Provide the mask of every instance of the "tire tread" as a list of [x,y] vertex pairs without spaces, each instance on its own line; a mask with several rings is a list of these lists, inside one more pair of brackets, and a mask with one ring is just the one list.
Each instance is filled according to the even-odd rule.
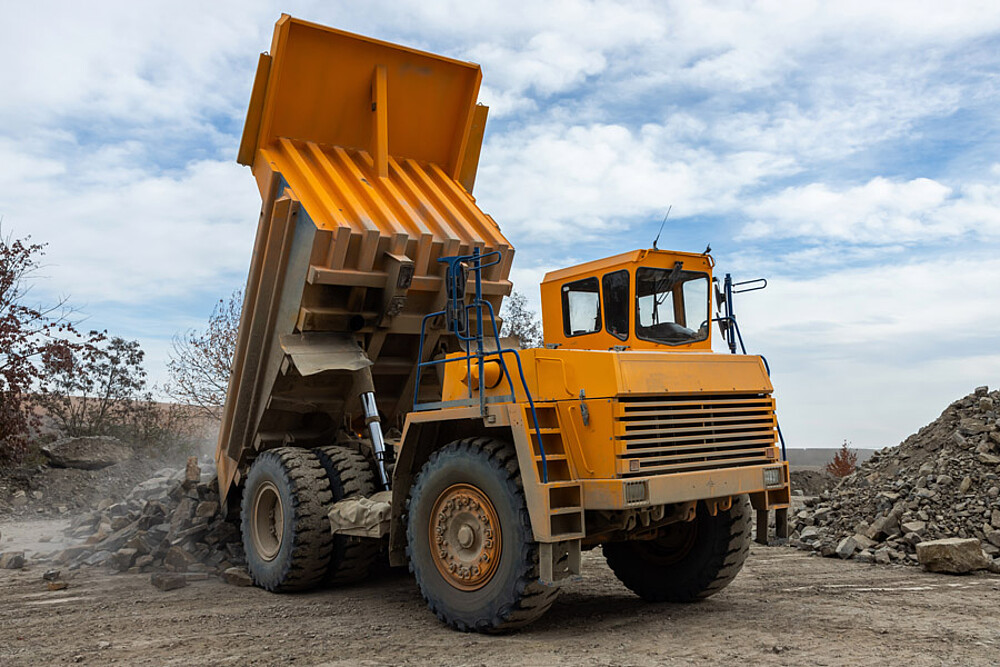
[[[291,553],[276,576],[265,578],[251,567],[251,575],[256,585],[274,592],[289,592],[307,590],[318,586],[323,579],[333,542],[326,513],[332,497],[325,471],[317,456],[308,450],[291,447],[283,447],[264,451],[253,465],[262,465],[270,459],[279,465],[291,488],[291,498],[281,500],[291,503],[294,518],[290,526],[292,543]],[[251,494],[245,494],[242,512],[242,523],[245,550],[250,553],[249,530]]]
[[[325,469],[331,488],[331,503],[354,496],[371,496],[375,491],[374,475],[367,458],[359,452],[345,446],[332,445],[313,449]],[[379,552],[379,542],[374,539],[359,538],[335,534],[325,581],[327,585],[336,586],[355,583],[366,578]]]
[[551,607],[559,593],[559,588],[541,584],[539,580],[539,544],[532,539],[532,532],[515,450],[511,444],[485,437],[474,437],[456,441],[434,452],[417,477],[411,501],[421,502],[422,480],[428,470],[444,465],[450,459],[485,455],[487,461],[503,479],[507,491],[521,508],[518,512],[519,530],[527,536],[519,556],[520,572],[515,586],[511,587],[508,596],[492,605],[493,615],[472,620],[452,618],[446,614],[441,600],[423,584],[420,569],[414,567],[414,543],[412,529],[407,530],[407,553],[410,571],[414,573],[423,598],[432,612],[444,623],[460,631],[476,631],[490,633],[503,633],[522,627],[538,619]]
[[605,544],[604,551],[606,561],[616,576],[625,586],[644,599],[651,602],[690,602],[709,597],[726,587],[740,572],[749,553],[751,530],[751,515],[747,498],[742,495],[734,500],[732,507],[718,515],[722,524],[708,558],[697,570],[695,575],[679,579],[669,578],[667,573],[660,573],[664,576],[657,580],[650,576],[649,565],[640,558],[627,542]]

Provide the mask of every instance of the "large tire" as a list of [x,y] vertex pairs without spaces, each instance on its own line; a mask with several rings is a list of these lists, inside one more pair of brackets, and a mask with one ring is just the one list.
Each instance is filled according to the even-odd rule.
[[751,514],[747,497],[735,497],[730,509],[711,516],[703,504],[693,522],[670,524],[656,540],[636,540],[606,543],[602,547],[608,565],[623,584],[645,600],[652,602],[691,602],[711,596],[727,586],[740,571],[749,551],[751,536]]
[[248,475],[243,494],[241,510],[241,525],[248,570],[255,584],[269,591],[288,592],[311,589],[321,584],[328,570],[333,541],[327,514],[332,497],[325,470],[316,454],[304,449],[285,447],[266,451],[255,460]]
[[[313,449],[325,469],[334,504],[345,498],[357,496],[370,496],[376,492],[373,472],[368,459],[358,451],[345,447],[333,445]],[[357,582],[366,578],[379,553],[380,544],[377,539],[355,537],[344,535],[334,535],[326,581],[327,585],[343,585]]]
[[425,601],[441,621],[460,631],[504,632],[526,625],[545,613],[558,596],[558,588],[543,586],[538,579],[539,548],[533,537],[515,452],[509,444],[487,438],[471,438],[454,442],[435,452],[421,470],[412,489],[407,520],[407,551],[410,566]]

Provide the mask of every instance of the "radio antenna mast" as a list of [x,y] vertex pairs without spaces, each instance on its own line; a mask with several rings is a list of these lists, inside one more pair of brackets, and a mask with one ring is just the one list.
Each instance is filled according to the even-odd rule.
[[652,246],[654,250],[658,250],[657,243],[659,239],[665,224],[672,208],[672,203],[669,207],[661,223],[661,226],[655,239]]

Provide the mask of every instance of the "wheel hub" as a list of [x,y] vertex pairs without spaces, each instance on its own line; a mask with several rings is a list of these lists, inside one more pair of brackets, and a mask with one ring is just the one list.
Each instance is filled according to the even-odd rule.
[[279,553],[283,536],[283,508],[279,491],[272,482],[266,481],[257,488],[253,502],[253,520],[251,524],[251,535],[254,548],[257,554],[265,561],[272,561]]
[[446,489],[439,496],[432,509],[429,525],[431,555],[437,569],[447,582],[458,589],[467,591],[476,590],[486,585],[492,577],[499,563],[501,551],[501,537],[499,520],[495,508],[484,492],[474,486],[466,484],[457,484]]

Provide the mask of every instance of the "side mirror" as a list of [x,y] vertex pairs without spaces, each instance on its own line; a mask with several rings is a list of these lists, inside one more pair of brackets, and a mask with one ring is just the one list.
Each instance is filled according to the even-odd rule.
[[469,272],[469,268],[466,263],[455,263],[449,264],[447,274],[447,285],[446,283],[447,296],[449,300],[459,300],[464,301],[466,293]]
[[447,329],[456,334],[468,335],[468,316],[465,303],[465,298],[469,272],[469,266],[463,263],[454,262],[449,264],[446,277],[446,287],[448,302],[445,311]]
[[716,309],[720,308],[725,304],[726,300],[724,291],[721,288],[719,282],[717,278],[713,278],[713,282],[715,294],[716,302]]

